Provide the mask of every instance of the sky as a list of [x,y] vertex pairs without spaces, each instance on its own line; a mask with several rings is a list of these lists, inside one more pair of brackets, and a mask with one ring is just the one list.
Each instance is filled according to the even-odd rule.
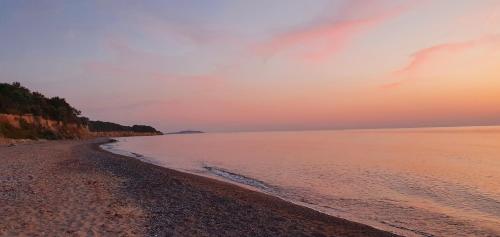
[[43,0],[0,0],[0,82],[19,82],[30,89],[52,96],[62,96],[91,119],[118,122],[124,124],[148,124],[164,131],[191,129],[210,131],[249,131],[440,126],[489,125],[500,124],[500,0],[254,0],[250,1],[218,0],[205,1],[173,0],[154,1],[100,0],[75,1]]

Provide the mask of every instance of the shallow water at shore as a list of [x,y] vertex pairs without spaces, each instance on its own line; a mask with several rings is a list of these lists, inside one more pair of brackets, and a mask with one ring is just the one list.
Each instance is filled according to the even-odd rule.
[[105,148],[118,153],[127,154],[162,166],[221,179],[256,189],[310,207],[328,214],[371,225],[382,229],[409,236],[500,236],[500,127],[471,127],[466,128],[318,131],[288,132],[221,133],[119,138],[120,142],[106,145]]

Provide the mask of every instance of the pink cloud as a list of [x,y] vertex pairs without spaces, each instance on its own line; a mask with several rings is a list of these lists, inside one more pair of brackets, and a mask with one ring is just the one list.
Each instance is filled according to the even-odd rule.
[[[342,15],[333,17],[280,34],[261,44],[257,47],[257,51],[262,55],[268,57],[287,50],[303,46],[307,47],[299,57],[307,60],[319,61],[325,59],[341,50],[349,44],[358,35],[382,23],[403,13],[415,5],[414,1],[408,4],[392,7],[387,7],[384,9],[374,10],[369,14],[364,14],[373,3],[373,0],[358,1],[348,1],[341,11]],[[360,14],[366,16],[358,17],[352,17]]]
[[135,49],[123,41],[117,40],[111,40],[106,45],[107,49],[111,51],[112,56],[109,60],[91,61],[83,63],[82,67],[85,72],[100,75],[109,76],[113,78],[122,80],[145,79],[155,83],[160,82],[174,82],[184,84],[196,84],[197,86],[206,87],[217,85],[221,83],[231,71],[233,67],[219,67],[207,72],[188,74],[170,71],[172,70],[162,66],[169,61],[159,55]]
[[444,43],[422,49],[412,54],[410,62],[405,66],[392,72],[389,78],[395,79],[399,79],[397,81],[383,85],[382,84],[382,88],[392,88],[397,87],[414,78],[415,78],[415,74],[421,67],[421,66],[425,65],[432,59],[439,55],[446,54],[458,53],[465,50],[482,45],[487,44],[491,44],[500,45],[500,35],[495,35],[493,36],[489,36],[483,37],[479,39],[459,42]]
[[182,83],[193,83],[197,85],[197,87],[203,88],[208,87],[219,85],[223,82],[226,77],[219,71],[215,70],[215,71],[204,73],[206,74],[197,74],[183,75],[167,73],[151,73],[148,77],[154,80],[163,81],[174,81]]
[[165,58],[155,54],[135,49],[125,42],[125,41],[118,38],[114,38],[106,42],[104,46],[106,50],[110,52],[110,58],[105,60],[96,60],[84,62],[82,66],[85,71],[97,74],[121,77],[125,78],[130,77],[135,77],[139,75],[149,74],[152,71],[156,71],[158,67],[156,62],[163,62],[167,61]]
[[189,75],[166,72],[161,71],[160,69],[144,70],[133,69],[116,65],[112,63],[96,62],[91,62],[84,64],[84,70],[95,74],[111,76],[115,78],[126,79],[124,78],[134,79],[148,79],[160,82],[174,82],[186,84],[193,83],[199,86],[204,87],[217,85],[223,82],[226,77],[223,71],[219,70],[216,70],[205,73],[195,74],[189,74]]
[[106,75],[119,75],[129,73],[129,72],[130,71],[125,68],[109,63],[100,62],[94,61],[90,61],[92,62],[85,62],[82,66],[84,71],[88,72]]
[[226,39],[225,37],[230,38],[227,32],[220,32],[215,30],[211,30],[204,28],[201,26],[195,26],[188,24],[172,23],[167,21],[163,21],[159,19],[149,17],[141,19],[141,30],[155,38],[163,40],[171,40],[172,37],[189,40],[197,44],[204,44],[222,41]]

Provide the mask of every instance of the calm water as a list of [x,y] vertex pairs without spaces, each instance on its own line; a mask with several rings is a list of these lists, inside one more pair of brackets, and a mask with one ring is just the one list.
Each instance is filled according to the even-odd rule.
[[465,128],[327,131],[282,132],[225,133],[182,135],[171,135],[152,137],[119,138],[120,142],[106,146],[116,152],[127,153],[166,167],[213,177],[256,189],[329,214],[360,222],[407,236],[500,236],[500,127],[472,127]]

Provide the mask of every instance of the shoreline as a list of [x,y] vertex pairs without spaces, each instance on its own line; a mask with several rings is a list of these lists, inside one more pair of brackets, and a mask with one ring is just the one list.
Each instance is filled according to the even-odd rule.
[[70,233],[78,236],[86,233],[108,235],[143,236],[171,235],[182,236],[398,236],[391,233],[379,230],[372,227],[328,215],[307,207],[301,206],[267,194],[245,188],[235,184],[154,165],[131,157],[115,154],[100,148],[110,139],[94,139],[81,141],[54,141],[32,144],[23,144],[12,147],[0,146],[0,171],[8,177],[0,179],[0,188],[4,194],[0,195],[0,215],[8,216],[4,223],[0,223],[0,235],[36,234],[47,235]]
[[[163,166],[159,163],[154,161],[153,158],[137,153],[124,150],[117,150],[111,147],[106,148],[105,145],[113,143],[118,143],[121,141],[111,137],[109,142],[99,144],[97,148],[105,152],[138,160],[145,163],[186,174],[204,178],[236,186],[243,189],[272,197],[295,205],[309,209],[334,218],[338,218],[357,223],[369,226],[376,229],[398,235],[405,235],[405,233],[391,232],[394,230],[385,229],[360,221],[350,219],[329,214],[326,212],[315,208],[313,204],[306,202],[297,201],[285,198],[278,195],[277,196],[265,189],[269,189],[268,184],[258,180],[224,170],[223,172],[227,173],[248,179],[259,184],[252,186],[252,185],[236,181],[218,174],[212,173],[209,174],[196,172],[191,172],[188,170],[184,170]],[[216,167],[207,166],[203,167],[209,171],[215,169],[220,170]],[[164,135],[170,135],[169,133]]]

